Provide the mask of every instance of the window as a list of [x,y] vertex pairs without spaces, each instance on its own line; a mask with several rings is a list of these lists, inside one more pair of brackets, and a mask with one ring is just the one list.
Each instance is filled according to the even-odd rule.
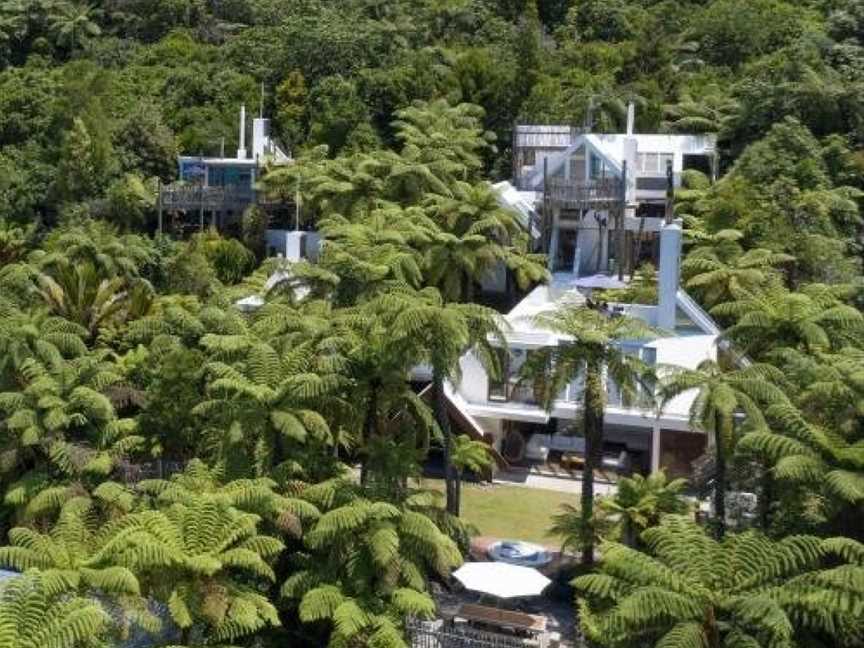
[[590,178],[595,179],[601,177],[604,173],[604,163],[603,159],[596,155],[592,154],[590,157]]
[[508,389],[510,365],[509,356],[505,349],[497,348],[495,349],[499,361],[500,375],[499,379],[494,379],[490,376],[489,380],[488,395],[488,401],[506,402],[508,399]]
[[665,174],[668,162],[674,162],[674,153],[669,153],[646,152],[637,154],[637,165],[639,173],[648,174]]

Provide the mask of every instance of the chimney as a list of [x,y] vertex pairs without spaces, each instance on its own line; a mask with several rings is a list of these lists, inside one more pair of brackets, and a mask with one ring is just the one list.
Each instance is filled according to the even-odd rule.
[[269,119],[261,118],[255,118],[253,121],[253,138],[252,155],[254,159],[261,161],[267,153],[267,145],[269,141],[269,128],[270,126]]
[[241,105],[240,113],[239,132],[239,146],[237,152],[237,159],[246,159],[247,153],[245,146],[245,132],[246,128],[245,105]]
[[657,327],[667,331],[674,331],[676,327],[677,293],[679,288],[680,274],[680,258],[682,245],[683,223],[681,218],[662,225],[660,232],[660,250],[658,286],[658,306]]
[[635,105],[632,101],[628,103],[627,112],[627,129],[623,144],[624,159],[627,167],[627,183],[625,189],[625,202],[629,205],[635,204],[636,200],[636,182],[638,159],[638,141],[634,134],[635,122]]

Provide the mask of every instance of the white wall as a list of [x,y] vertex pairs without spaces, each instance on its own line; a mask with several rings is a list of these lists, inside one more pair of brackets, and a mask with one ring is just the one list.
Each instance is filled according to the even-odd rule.
[[489,380],[485,369],[473,352],[464,354],[460,361],[460,366],[462,374],[457,390],[468,403],[486,403],[488,396]]
[[[717,354],[716,337],[708,335],[694,335],[656,340],[648,345],[657,349],[657,363],[661,373],[664,365],[678,366],[687,369],[696,369],[700,363],[706,360],[716,360]],[[683,416],[689,415],[689,409],[696,396],[696,391],[691,391],[680,395],[671,401],[664,410],[664,413]]]
[[307,258],[310,262],[317,262],[320,249],[320,235],[316,232],[307,232],[284,230],[268,229],[266,233],[266,243],[268,256],[273,248],[276,256],[280,255],[289,260],[296,261]]

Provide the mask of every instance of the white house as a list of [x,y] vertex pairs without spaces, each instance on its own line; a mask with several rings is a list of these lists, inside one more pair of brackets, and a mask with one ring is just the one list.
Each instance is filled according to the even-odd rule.
[[[461,359],[461,381],[449,389],[450,400],[476,427],[481,428],[502,456],[511,463],[544,465],[557,452],[579,451],[584,447],[579,430],[582,417],[580,379],[569,385],[549,410],[538,404],[531,385],[519,380],[521,366],[535,349],[566,343],[566,339],[535,324],[535,316],[567,304],[584,304],[588,281],[577,277],[572,271],[554,273],[551,284],[537,287],[506,315],[508,354],[505,358],[506,372],[503,380],[493,382],[475,355],[469,352]],[[611,316],[622,314],[641,319],[663,331],[662,337],[625,344],[627,352],[637,354],[648,364],[696,368],[704,359],[716,359],[719,329],[709,316],[679,287],[679,265],[682,230],[680,220],[660,227],[661,254],[657,305],[610,304]],[[674,474],[688,474],[691,463],[705,452],[706,436],[689,425],[689,412],[695,393],[682,394],[659,413],[649,403],[653,398],[626,403],[614,384],[609,384],[610,399],[605,413],[605,435],[608,455],[616,457],[624,450],[635,467],[655,470],[662,467]],[[652,386],[644,385],[639,387],[644,396],[652,396]]]
[[513,181],[496,185],[502,203],[520,213],[543,251],[548,253],[550,271],[572,268],[574,259],[579,258],[579,275],[630,271],[642,259],[657,260],[660,233],[669,185],[679,187],[684,169],[698,169],[713,178],[716,173],[716,138],[712,135],[634,134],[635,111],[630,105],[627,132],[622,134],[585,133],[568,126],[518,125],[514,134]]

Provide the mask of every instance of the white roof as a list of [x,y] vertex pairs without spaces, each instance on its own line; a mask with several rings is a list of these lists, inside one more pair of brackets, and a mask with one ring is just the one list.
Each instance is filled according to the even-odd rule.
[[535,206],[538,199],[538,193],[534,191],[520,191],[508,181],[503,181],[492,186],[498,195],[499,199],[499,203],[503,206],[512,210],[516,213],[523,228],[527,230],[530,223],[534,223],[531,233],[534,238],[540,238],[540,232],[536,224],[540,221]]

